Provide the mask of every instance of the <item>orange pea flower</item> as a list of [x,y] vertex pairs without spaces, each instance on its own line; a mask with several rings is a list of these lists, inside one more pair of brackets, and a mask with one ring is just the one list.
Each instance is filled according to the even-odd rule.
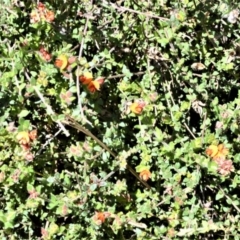
[[97,81],[100,85],[104,83],[104,78],[102,77],[98,77],[94,80]]
[[34,141],[37,137],[37,130],[33,130],[29,132],[29,136],[32,141]]
[[139,175],[140,178],[145,181],[149,180],[151,177],[151,173],[148,169],[144,169],[146,170],[141,171]]
[[40,21],[40,14],[39,16],[38,12],[34,11],[32,11],[30,15],[30,22],[32,23],[36,23]]
[[218,152],[218,146],[214,145],[210,145],[206,150],[206,154],[211,157],[214,157]]
[[21,144],[21,146],[23,150],[23,151],[28,152],[30,149],[31,148],[30,143],[26,143],[28,144]]
[[224,144],[219,144],[218,146],[214,145],[210,145],[206,150],[206,154],[215,160],[221,159],[225,159],[227,154],[228,154],[229,150],[226,148],[225,148]]
[[68,64],[68,59],[66,55],[63,54],[58,57],[57,58],[55,61],[55,63],[54,63],[56,67],[60,69],[62,71],[67,68]]
[[44,11],[45,9],[45,5],[43,3],[39,2],[37,6],[38,11]]
[[99,91],[101,86],[104,82],[104,78],[102,77],[98,77],[97,79],[93,80],[93,76],[92,73],[88,72],[83,73],[79,78],[79,81],[84,85],[86,85],[88,90],[90,91],[88,92],[95,93],[97,91]]
[[88,72],[86,72],[79,77],[79,81],[84,85],[88,85],[89,84],[93,81],[93,77],[92,73]]
[[100,85],[98,81],[94,80],[95,81],[91,81],[88,85],[87,87],[90,92],[93,93],[100,90]]
[[28,145],[30,141],[29,133],[26,131],[21,131],[23,132],[19,132],[17,135],[17,137],[16,137],[19,143],[19,144],[24,145]]
[[94,222],[98,225],[100,225],[105,222],[106,218],[110,216],[110,213],[106,212],[95,212],[95,214],[92,219],[93,219]]
[[31,22],[32,23],[36,23],[42,21],[40,20],[46,21],[50,23],[54,21],[55,17],[55,15],[53,11],[46,9],[45,5],[43,3],[39,2],[36,9],[30,14]]
[[100,77],[95,80],[90,82],[88,86],[87,87],[90,92],[93,93],[100,90],[100,88],[104,81],[104,78]]
[[50,23],[54,21],[55,15],[53,11],[47,10],[46,11],[45,16],[45,20]]
[[130,109],[133,113],[137,114],[141,114],[143,110],[144,106],[143,106],[139,103],[135,102],[130,105]]

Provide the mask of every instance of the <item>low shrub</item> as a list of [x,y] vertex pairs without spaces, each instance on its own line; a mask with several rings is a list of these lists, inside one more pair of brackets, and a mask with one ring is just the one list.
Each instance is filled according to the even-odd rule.
[[141,1],[129,0],[111,1],[61,0],[31,1],[3,0],[0,6],[0,55],[0,106],[0,207],[0,239],[152,239],[239,239],[239,222],[240,212],[238,186],[240,182],[239,164],[240,160],[239,147],[240,134],[239,123],[240,109],[239,82],[240,34],[238,1],[191,1],[187,0],[177,1]]

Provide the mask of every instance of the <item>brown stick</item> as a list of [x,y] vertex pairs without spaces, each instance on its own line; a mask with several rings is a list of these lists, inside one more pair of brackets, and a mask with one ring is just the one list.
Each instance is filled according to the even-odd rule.
[[[93,134],[88,130],[81,125],[74,119],[71,117],[67,115],[66,118],[66,122],[63,122],[66,124],[82,132],[93,139],[94,140],[104,149],[110,153],[114,158],[117,158],[117,155],[111,150],[100,140]],[[137,173],[131,166],[127,164],[127,169],[143,184],[146,188],[150,189],[151,187],[146,182],[141,179]],[[115,172],[111,172],[108,177],[110,177]]]

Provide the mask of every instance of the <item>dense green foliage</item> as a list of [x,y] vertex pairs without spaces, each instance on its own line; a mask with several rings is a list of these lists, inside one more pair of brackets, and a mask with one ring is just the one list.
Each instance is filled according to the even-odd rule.
[[[239,1],[161,0],[142,1],[132,0],[109,1],[65,0],[45,0],[43,4],[33,1],[1,0],[0,9],[0,176],[0,239],[7,239],[91,239],[239,239],[240,202],[239,198],[240,168],[240,130],[239,126],[240,106],[239,84],[240,40]],[[90,131],[118,156],[114,157],[95,140],[71,127],[66,120],[67,115]],[[127,168],[128,163],[151,187],[146,187]],[[101,81],[99,90],[90,87],[94,80]],[[68,65],[61,68],[64,56],[68,61]],[[92,74],[91,82],[85,78]]]

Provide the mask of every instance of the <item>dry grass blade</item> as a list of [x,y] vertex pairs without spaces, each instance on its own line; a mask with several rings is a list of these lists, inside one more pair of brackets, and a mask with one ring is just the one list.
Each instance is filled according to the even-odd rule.
[[[94,140],[104,149],[110,153],[110,155],[114,157],[115,158],[117,158],[117,155],[111,150],[99,139],[93,134],[88,130],[81,125],[74,119],[71,116],[67,115],[66,116],[66,120],[64,123],[69,126],[70,126],[75,129],[82,132],[93,139]],[[148,184],[140,178],[136,171],[129,165],[127,163],[127,168],[144,186],[149,189],[151,188],[149,184]]]

